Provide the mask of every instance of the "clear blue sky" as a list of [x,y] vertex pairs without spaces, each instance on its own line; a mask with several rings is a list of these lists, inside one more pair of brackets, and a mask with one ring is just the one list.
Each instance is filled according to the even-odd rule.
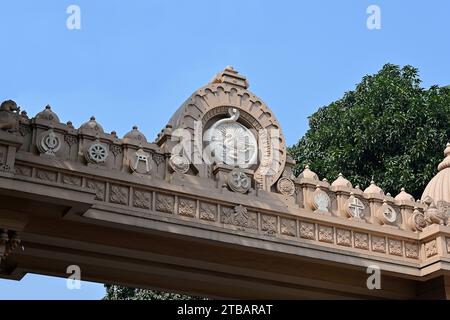
[[[410,64],[419,68],[424,86],[450,84],[450,0],[411,1],[317,0],[297,1],[230,0],[226,1],[194,0],[187,1],[161,0],[39,0],[0,0],[0,55],[1,61],[0,100],[13,99],[32,117],[49,103],[63,122],[70,120],[78,127],[93,114],[107,131],[116,130],[121,137],[136,123],[151,141],[177,108],[191,93],[208,82],[214,74],[230,64],[249,79],[250,89],[264,100],[275,113],[283,128],[288,144],[294,144],[307,130],[307,117],[318,108],[340,98],[344,92],[353,89],[363,75],[377,72],[385,63]],[[104,295],[103,285],[83,283],[82,290],[67,290],[64,279],[28,275],[21,283],[0,280],[0,299],[19,298],[97,299]],[[381,8],[381,30],[370,30],[366,27],[367,7],[373,3]],[[66,28],[67,6],[77,4],[81,10],[81,30],[70,30]]]

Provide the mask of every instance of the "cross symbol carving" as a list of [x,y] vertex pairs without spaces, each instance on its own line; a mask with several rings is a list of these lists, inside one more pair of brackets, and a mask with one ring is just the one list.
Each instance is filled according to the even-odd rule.
[[358,198],[354,197],[353,197],[349,203],[349,209],[351,212],[353,216],[353,217],[361,219],[363,216],[363,211],[365,207],[364,205]]

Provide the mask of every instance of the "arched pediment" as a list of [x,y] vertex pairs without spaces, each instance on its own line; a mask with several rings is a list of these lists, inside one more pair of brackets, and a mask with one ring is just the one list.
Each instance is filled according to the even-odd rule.
[[283,172],[286,160],[286,144],[279,123],[274,114],[263,101],[247,89],[248,84],[245,78],[232,69],[228,68],[213,79],[213,82],[201,88],[192,94],[175,113],[169,121],[168,125],[172,130],[183,129],[190,131],[193,144],[195,139],[196,121],[204,129],[208,122],[215,117],[227,117],[229,108],[238,109],[240,116],[240,121],[255,132],[259,149],[258,166],[255,172],[255,180],[262,189],[268,189],[276,182]]

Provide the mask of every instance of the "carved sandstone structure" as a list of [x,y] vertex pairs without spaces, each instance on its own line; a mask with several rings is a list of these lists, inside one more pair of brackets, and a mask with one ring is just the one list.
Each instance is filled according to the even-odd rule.
[[[49,106],[31,119],[12,101],[5,101],[0,108],[0,237],[1,277],[20,280],[27,272],[65,276],[68,265],[78,265],[85,280],[178,291],[223,298],[450,298],[450,227],[448,223],[450,200],[450,145],[445,150],[445,159],[439,166],[439,172],[425,189],[422,199],[416,201],[403,189],[395,198],[385,193],[373,182],[364,191],[341,175],[332,183],[321,179],[307,166],[299,176],[293,176],[294,161],[288,156],[280,125],[267,105],[248,90],[248,80],[229,66],[206,86],[196,91],[175,113],[155,141],[150,143],[136,126],[121,139],[113,132],[107,134],[94,117],[77,129],[70,123],[63,124]],[[377,265],[381,271],[381,290],[369,290],[366,285],[367,266]]]

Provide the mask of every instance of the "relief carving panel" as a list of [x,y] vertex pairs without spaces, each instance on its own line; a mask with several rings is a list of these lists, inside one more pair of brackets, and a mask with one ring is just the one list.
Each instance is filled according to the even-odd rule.
[[157,193],[156,196],[156,204],[155,202],[156,211],[172,214],[174,213],[174,202],[175,204],[174,196],[163,194]]
[[179,198],[178,208],[179,214],[184,216],[191,217],[195,217],[196,213],[196,201],[194,200],[183,198]]

